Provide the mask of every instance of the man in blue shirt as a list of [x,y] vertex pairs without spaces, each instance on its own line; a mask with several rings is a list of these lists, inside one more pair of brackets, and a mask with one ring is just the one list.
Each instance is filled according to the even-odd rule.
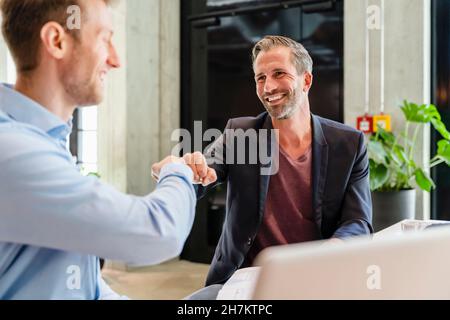
[[[109,0],[61,0],[47,1],[25,0],[2,0],[1,8],[3,18],[2,31],[16,64],[18,76],[15,86],[0,85],[0,299],[102,299],[116,296],[101,278],[98,257],[123,261],[134,264],[151,264],[158,263],[178,255],[192,226],[196,199],[192,184],[194,175],[182,159],[169,157],[151,168],[160,177],[156,191],[145,197],[136,197],[123,194],[94,178],[82,176],[78,171],[66,146],[66,140],[71,131],[71,117],[76,107],[99,104],[102,100],[104,80],[108,71],[121,65],[111,40],[113,33]],[[82,11],[81,28],[72,30],[66,26],[67,8],[75,2]]]

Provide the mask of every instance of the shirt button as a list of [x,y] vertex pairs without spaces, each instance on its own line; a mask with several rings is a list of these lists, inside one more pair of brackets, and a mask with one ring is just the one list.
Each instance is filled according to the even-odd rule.
[[252,243],[252,238],[248,238],[247,244],[250,246]]

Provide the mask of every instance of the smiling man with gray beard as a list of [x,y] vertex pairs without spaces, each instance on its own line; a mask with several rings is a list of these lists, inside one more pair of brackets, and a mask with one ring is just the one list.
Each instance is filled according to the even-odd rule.
[[253,69],[255,74],[256,92],[267,112],[255,117],[230,119],[225,131],[238,129],[247,130],[275,129],[278,133],[272,150],[278,150],[274,156],[278,156],[279,168],[273,175],[263,175],[259,169],[262,164],[214,164],[214,157],[227,151],[226,137],[218,140],[205,155],[205,163],[191,165],[195,176],[205,177],[209,162],[216,173],[218,180],[209,187],[197,187],[197,195],[200,199],[212,188],[221,183],[228,183],[227,210],[225,223],[205,284],[214,285],[192,295],[189,299],[201,299],[215,298],[222,284],[226,282],[237,269],[251,266],[259,253],[266,247],[326,239],[330,242],[338,242],[350,237],[368,235],[373,232],[371,224],[372,214],[369,181],[369,165],[364,135],[351,127],[311,114],[308,95],[313,83],[313,62],[307,50],[300,44],[288,38],[279,36],[266,36],[253,47]]

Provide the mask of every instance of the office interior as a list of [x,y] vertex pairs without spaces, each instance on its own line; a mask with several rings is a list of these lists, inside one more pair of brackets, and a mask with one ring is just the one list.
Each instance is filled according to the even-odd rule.
[[[104,181],[129,194],[146,195],[156,187],[150,173],[151,165],[170,154],[178,141],[172,134],[179,128],[194,132],[194,123],[201,120],[203,132],[211,128],[223,129],[230,118],[257,115],[264,110],[256,95],[250,53],[254,44],[265,35],[276,34],[290,37],[302,43],[314,59],[314,83],[310,96],[312,113],[355,127],[358,118],[367,111],[373,114],[380,113],[381,100],[384,99],[384,113],[391,115],[393,132],[403,130],[403,116],[399,107],[405,99],[421,104],[434,103],[438,109],[445,124],[450,128],[450,0],[333,0],[301,1],[249,0],[134,0],[118,2],[114,9],[115,44],[123,63],[121,68],[110,73],[106,88],[106,100],[100,105],[78,110],[74,117],[74,127],[69,147],[84,174],[95,173]],[[210,262],[220,235],[225,215],[226,187],[220,187],[198,203],[194,225],[180,257],[157,266],[134,266],[115,261],[104,261],[103,276],[115,291],[136,299],[180,299],[203,287]],[[450,169],[446,166],[438,166],[429,172],[437,187],[430,193],[418,191],[416,195],[416,219],[450,220]],[[439,134],[429,126],[419,133],[415,159],[421,166],[434,154]],[[15,79],[14,64],[2,39],[0,45],[0,81],[12,83]],[[367,33],[368,4],[380,7],[384,2],[384,35],[376,28]],[[369,98],[369,110],[365,110],[367,94]]]

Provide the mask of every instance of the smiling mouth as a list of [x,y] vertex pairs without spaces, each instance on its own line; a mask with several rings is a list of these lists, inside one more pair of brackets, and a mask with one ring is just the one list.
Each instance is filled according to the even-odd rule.
[[273,95],[265,98],[266,102],[271,103],[275,103],[281,100],[285,97],[285,94],[276,94],[278,95]]

